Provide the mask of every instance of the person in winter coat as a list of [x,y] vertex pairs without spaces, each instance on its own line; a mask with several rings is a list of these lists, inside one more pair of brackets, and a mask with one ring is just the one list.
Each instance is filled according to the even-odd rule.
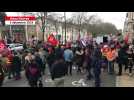
[[41,59],[43,64],[42,69],[42,74],[45,74],[46,62],[47,53],[44,49],[43,51],[43,48],[40,48],[38,53]]
[[88,46],[85,50],[84,60],[83,67],[85,67],[86,68],[88,72],[87,79],[90,80],[93,76],[91,73],[91,66],[92,68],[91,63],[91,47],[89,50]]
[[1,64],[3,68],[4,72],[8,73],[6,72],[8,72],[7,65],[7,57],[5,55],[1,55],[1,59],[0,57],[1,61]]
[[114,63],[116,59],[117,55],[117,51],[114,46],[115,45],[111,45],[106,55],[106,56],[108,63],[108,72],[109,74],[113,74],[114,72]]
[[25,69],[25,57],[27,56],[28,52],[29,51],[23,51],[22,56],[21,62],[22,64],[22,69]]
[[20,75],[21,69],[21,60],[17,54],[17,52],[14,53],[13,62],[13,68],[15,72],[15,79],[17,80],[21,78],[21,73]]
[[64,55],[64,59],[66,63],[66,66],[68,66],[68,73],[66,74],[70,73],[68,74],[72,75],[72,68],[73,54],[73,50],[72,52],[71,47],[67,47],[65,51],[64,52],[63,57]]
[[107,61],[106,55],[109,50],[109,46],[108,45],[103,43],[102,48],[101,46],[102,59],[102,60],[104,64],[103,68],[105,69],[103,70],[106,70],[108,65],[108,59]]
[[4,73],[2,64],[2,60],[0,58],[0,88],[2,86],[4,79]]
[[55,49],[56,59],[60,59],[58,58],[63,57],[63,55],[64,51],[62,50],[60,45]]
[[118,74],[119,76],[122,75],[122,66],[125,65],[125,68],[128,68],[128,56],[126,50],[127,52],[127,50],[126,46],[122,46],[118,52],[118,62],[119,70]]
[[127,65],[128,68],[125,68],[125,72],[127,69],[129,69],[129,75],[132,76],[132,72],[133,64],[133,59],[134,53],[132,49],[132,45],[129,45],[129,47],[127,51],[128,59],[128,67]]
[[38,65],[39,68],[43,75],[43,70],[44,72],[43,67],[43,62],[38,52],[38,50],[37,50],[34,55],[35,55],[35,60]]
[[25,74],[30,86],[33,87],[37,87],[38,86],[38,82],[41,76],[41,73],[37,63],[36,62],[34,58],[33,60],[30,60],[32,61],[28,64],[28,68],[27,66],[26,69]]
[[67,68],[68,69],[64,61],[64,59],[60,58],[61,59],[57,59],[54,63],[51,68],[51,74],[52,80],[53,80],[56,87],[64,87],[64,82],[65,76],[67,72]]
[[47,62],[49,67],[50,74],[51,74],[51,70],[50,70],[52,65],[54,62],[56,57],[55,54],[55,49],[52,47],[49,48],[49,53],[47,58]]
[[78,47],[75,53],[75,56],[76,64],[78,67],[77,73],[78,72],[79,73],[80,72],[81,74],[81,68],[83,64],[82,60],[83,61],[82,57],[83,58],[84,51],[79,47]]
[[11,74],[14,78],[15,76],[15,72],[13,66],[13,54],[11,52],[7,57],[7,61],[6,64],[7,62],[8,75],[8,79],[11,79]]
[[31,63],[32,60],[35,59],[35,56],[30,52],[29,51],[25,57],[24,67],[26,70],[26,66],[27,68],[30,62]]
[[93,70],[95,81],[95,87],[100,87],[101,79],[100,81],[101,67],[101,58],[102,54],[101,56],[101,51],[98,47],[97,45],[96,45],[93,52],[92,60],[92,64]]

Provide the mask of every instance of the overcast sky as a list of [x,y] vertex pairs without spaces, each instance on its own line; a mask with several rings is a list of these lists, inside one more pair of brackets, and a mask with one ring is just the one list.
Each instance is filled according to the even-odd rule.
[[[118,29],[123,29],[124,25],[125,18],[126,16],[126,12],[89,12],[89,15],[94,15],[94,14],[99,16],[104,22],[109,22],[114,24],[117,28]],[[6,12],[8,16],[17,16],[22,14],[18,12],[17,13],[15,12]],[[71,12],[66,12],[66,16],[69,18],[72,14]],[[62,12],[56,12],[62,15],[65,13]]]

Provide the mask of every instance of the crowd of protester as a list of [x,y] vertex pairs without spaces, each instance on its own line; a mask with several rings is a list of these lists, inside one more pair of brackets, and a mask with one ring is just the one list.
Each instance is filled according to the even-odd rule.
[[[133,70],[132,72],[134,60],[134,48],[132,43],[126,43],[123,41],[118,42],[110,41],[106,42],[108,43],[102,43],[98,44],[94,41],[93,41],[89,44],[87,46],[83,46],[77,45],[77,47],[72,47],[71,44],[61,45],[59,43],[59,45],[55,47],[42,42],[43,41],[33,41],[29,44],[25,43],[23,44],[24,50],[20,52],[16,51],[12,52],[7,56],[0,54],[0,85],[1,87],[5,77],[6,75],[9,79],[13,78],[16,80],[20,80],[22,75],[21,72],[24,71],[28,82],[31,87],[35,87],[42,86],[42,77],[46,75],[45,71],[46,67],[47,64],[50,72],[51,78],[55,84],[56,87],[60,86],[64,86],[65,75],[66,76],[73,76],[73,66],[75,66],[77,74],[87,74],[86,79],[89,80],[94,79],[95,81],[95,87],[100,87],[101,85],[101,77],[100,77],[102,70],[107,72],[111,75],[115,74],[115,69],[118,69],[118,76],[122,75],[123,68],[126,73],[128,69],[129,71],[129,75],[132,76]],[[113,66],[118,63],[118,66]]]

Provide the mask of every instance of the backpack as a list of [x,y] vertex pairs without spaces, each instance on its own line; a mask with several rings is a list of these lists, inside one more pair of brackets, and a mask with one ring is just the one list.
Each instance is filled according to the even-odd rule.
[[36,76],[37,75],[39,70],[38,70],[37,66],[32,64],[29,68],[29,71],[32,76]]

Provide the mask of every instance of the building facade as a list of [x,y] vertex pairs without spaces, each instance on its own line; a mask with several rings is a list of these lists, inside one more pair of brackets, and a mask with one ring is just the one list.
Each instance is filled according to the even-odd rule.
[[[65,41],[65,22],[60,21],[56,21],[52,19],[48,18],[46,21],[45,26],[44,37],[41,36],[43,36],[42,27],[42,23],[40,18],[37,18],[36,21],[35,25],[7,25],[5,26],[6,30],[4,33],[6,35],[2,37],[6,38],[4,37],[8,38],[22,42],[23,42],[30,39],[34,34],[35,38],[36,36],[38,40],[42,40],[44,38],[45,41],[47,41],[47,39],[50,34],[54,34],[57,39],[59,39],[63,44]],[[69,41],[76,41],[78,38],[79,33],[79,29],[77,25],[68,23],[66,23],[66,40]],[[81,38],[84,38],[87,32],[86,29],[82,28],[80,34]],[[1,33],[0,35],[1,37]]]
[[[44,38],[45,42],[46,41],[48,36],[50,35],[48,34],[54,34],[56,37],[56,35],[60,36],[60,41],[63,42],[65,41],[65,22],[61,22],[59,21],[55,22],[55,21],[51,19],[47,19],[46,24]],[[77,40],[78,34],[79,34],[79,30],[77,25],[73,24],[66,23],[66,40],[69,41],[73,41]],[[44,37],[42,37],[43,35],[41,27],[42,27],[41,21],[42,20],[38,19],[36,21],[36,33],[35,31],[37,38],[38,36],[39,41],[40,40]],[[81,29],[81,37],[82,39],[85,35],[87,31],[85,30],[87,29]]]
[[129,42],[133,42],[132,41],[134,38],[134,12],[127,12],[126,17],[124,24],[123,36],[127,36],[125,35],[129,34]]

